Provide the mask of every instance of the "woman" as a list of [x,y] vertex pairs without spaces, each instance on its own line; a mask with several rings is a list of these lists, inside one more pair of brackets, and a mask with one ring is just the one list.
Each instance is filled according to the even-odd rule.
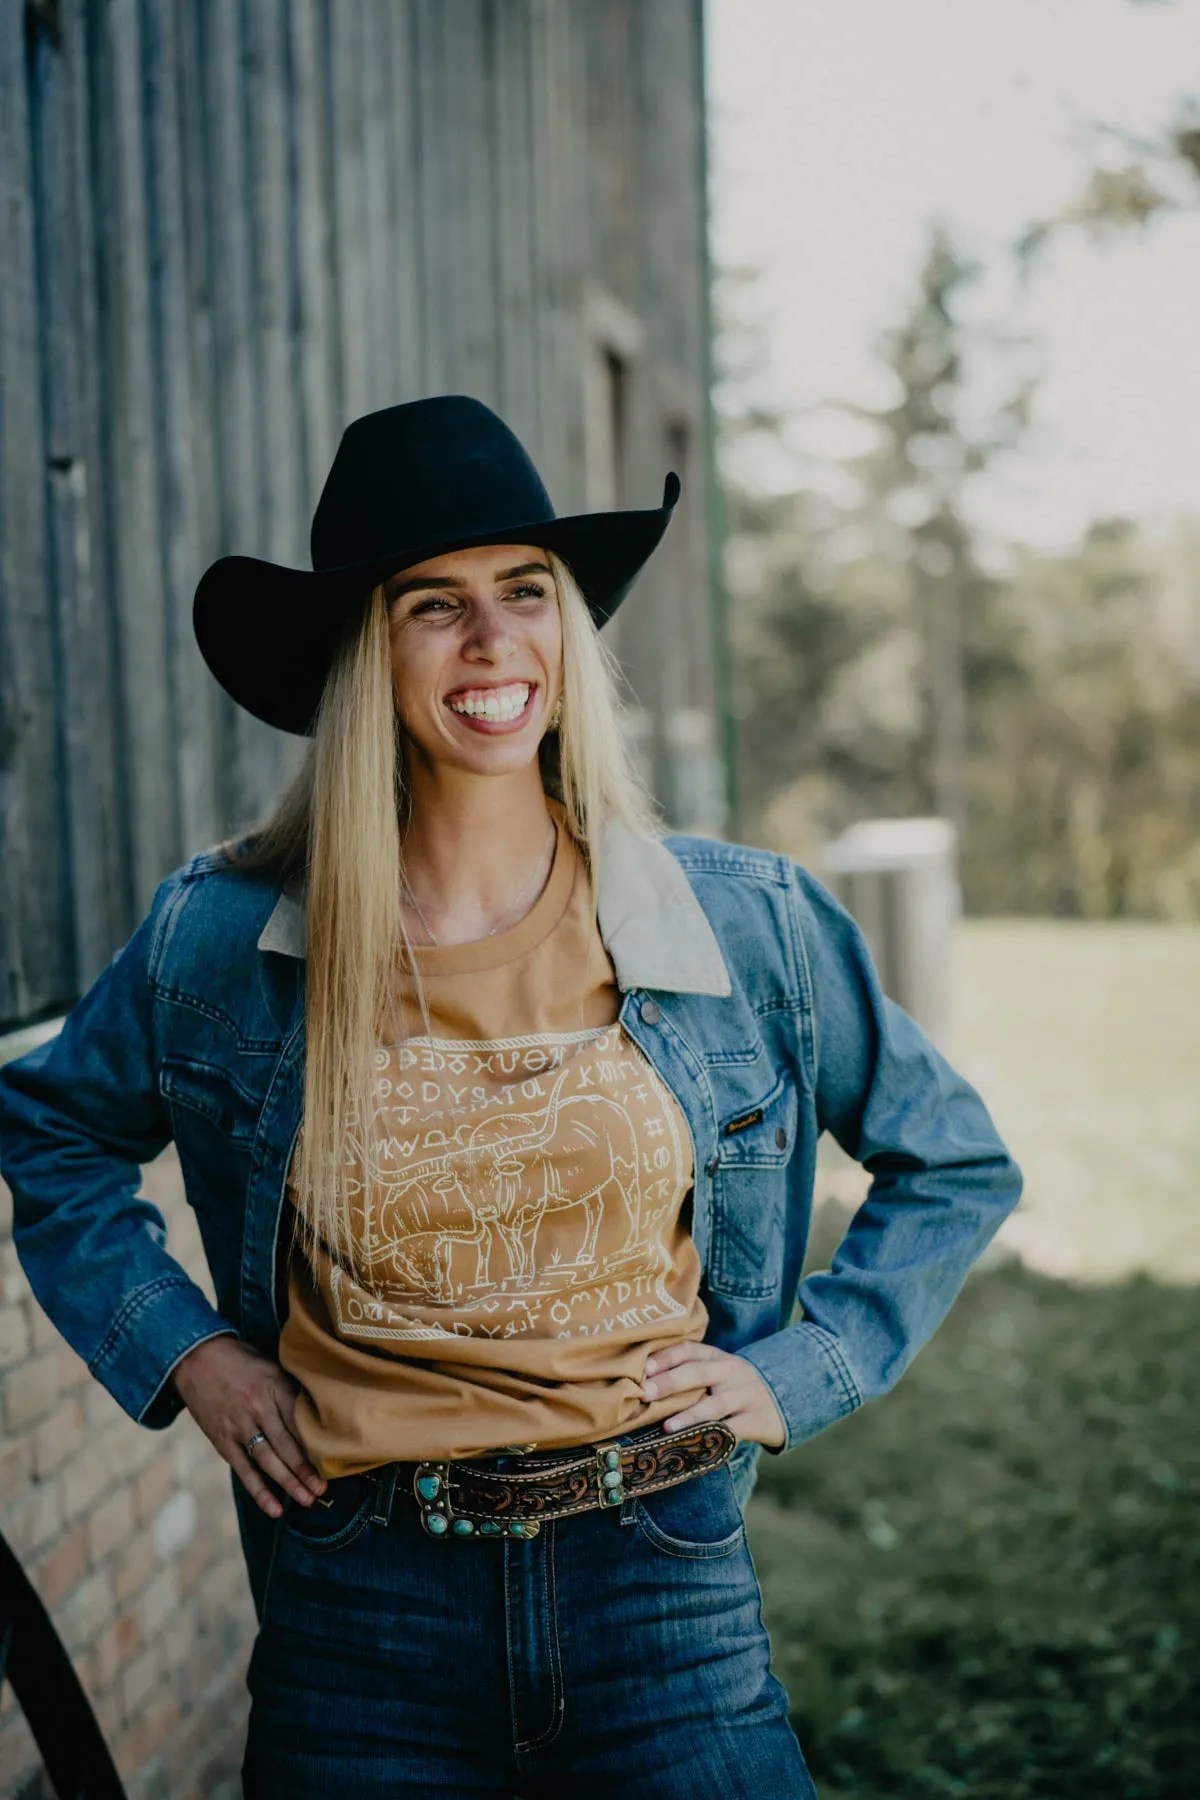
[[[244,1781],[249,1796],[619,1792],[631,1796],[813,1792],[769,1658],[741,1515],[760,1448],[788,1450],[895,1382],[1019,1193],[1019,1178],[978,1098],[880,990],[858,931],[816,881],[778,856],[704,839],[660,840],[622,754],[611,669],[597,633],[666,529],[679,485],[670,477],[661,510],[559,520],[514,435],[479,402],[443,396],[359,419],[344,436],[313,522],[313,574],[226,557],[200,583],[194,616],[202,651],[225,689],[260,719],[315,738],[306,769],[265,828],[165,880],[146,920],[55,1039],[3,1072],[5,1156],[21,1257],[40,1302],[123,1407],[152,1427],[186,1407],[231,1466],[259,1623]],[[822,1128],[873,1171],[873,1188],[828,1271],[799,1282]],[[164,1249],[161,1217],[137,1195],[138,1167],[174,1138],[213,1273],[216,1311]]]

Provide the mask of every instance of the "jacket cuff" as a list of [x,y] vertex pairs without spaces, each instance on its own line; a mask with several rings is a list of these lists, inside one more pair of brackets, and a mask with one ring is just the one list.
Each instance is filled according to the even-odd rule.
[[776,1455],[795,1447],[862,1405],[863,1397],[834,1336],[811,1321],[804,1320],[739,1349],[738,1354],[753,1364],[770,1390],[788,1432],[784,1444],[773,1448]]
[[217,1313],[200,1288],[183,1273],[162,1276],[137,1289],[123,1305],[100,1347],[88,1364],[89,1371],[105,1386],[121,1407],[137,1422],[158,1429],[170,1423],[183,1407],[169,1379],[179,1361],[202,1342],[220,1335],[237,1335],[236,1329]]

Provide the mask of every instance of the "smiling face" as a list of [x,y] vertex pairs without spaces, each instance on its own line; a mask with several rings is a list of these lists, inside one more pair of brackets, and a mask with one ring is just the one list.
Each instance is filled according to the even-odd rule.
[[434,558],[397,573],[383,585],[389,608],[389,634],[393,685],[400,716],[416,756],[430,765],[442,763],[480,774],[512,773],[533,763],[561,684],[562,634],[557,592],[544,552],[534,546],[481,546]]

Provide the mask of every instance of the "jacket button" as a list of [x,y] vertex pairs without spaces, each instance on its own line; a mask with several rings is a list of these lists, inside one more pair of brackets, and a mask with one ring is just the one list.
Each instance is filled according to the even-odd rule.
[[785,1149],[787,1145],[787,1134],[785,1129],[781,1126],[776,1129],[775,1140],[777,1147],[781,1150]]
[[713,1155],[705,1165],[705,1171],[710,1177],[714,1175],[719,1167],[720,1160],[718,1155]]
[[644,1000],[640,1007],[640,1018],[646,1025],[655,1026],[661,1019],[661,1010],[658,1004],[652,1000]]

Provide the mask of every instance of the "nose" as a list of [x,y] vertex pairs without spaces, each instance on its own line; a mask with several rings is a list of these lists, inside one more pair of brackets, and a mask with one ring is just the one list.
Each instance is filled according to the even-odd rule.
[[510,624],[502,605],[488,598],[471,606],[464,650],[467,656],[489,661],[499,661],[514,647]]

